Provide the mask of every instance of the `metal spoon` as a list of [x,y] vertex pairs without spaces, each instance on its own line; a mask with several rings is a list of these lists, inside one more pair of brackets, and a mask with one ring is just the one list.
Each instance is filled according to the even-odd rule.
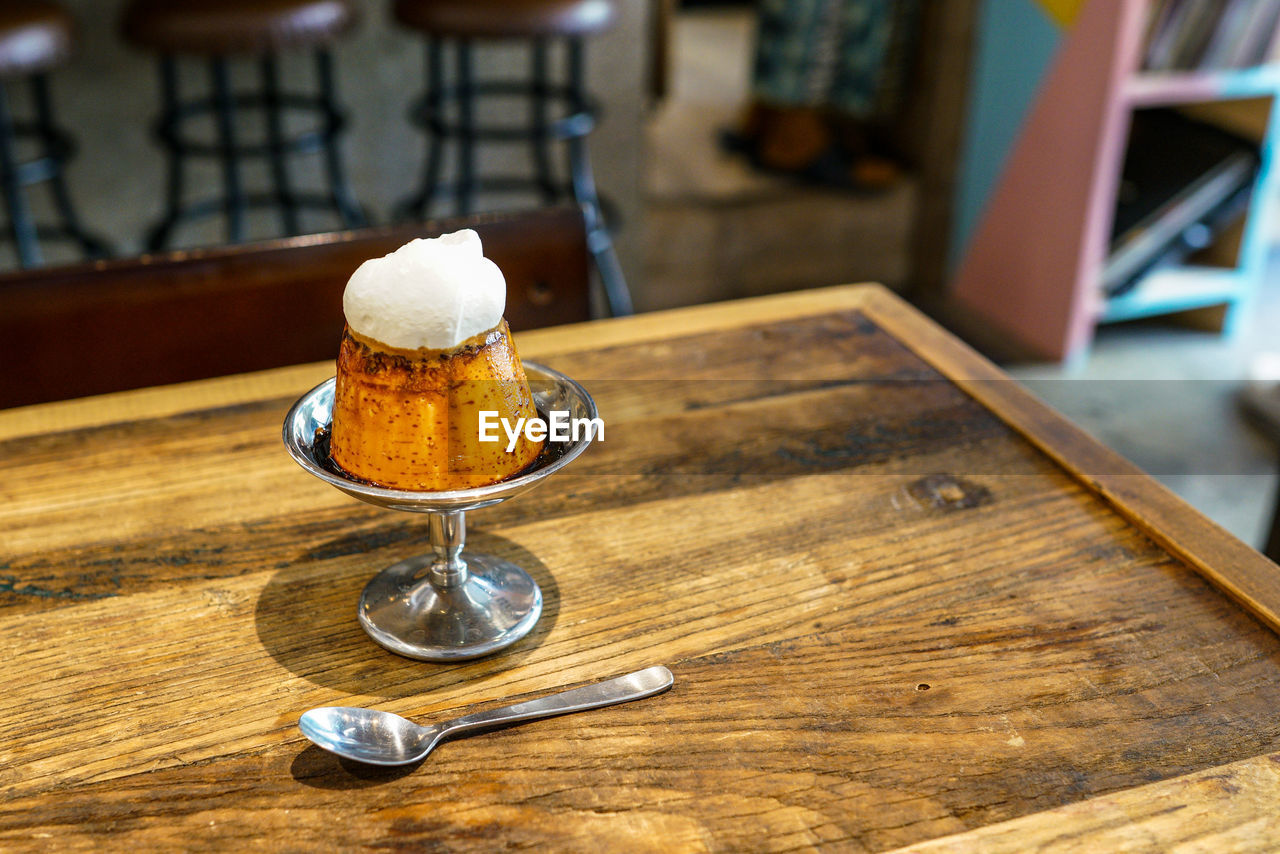
[[673,683],[673,676],[665,666],[654,666],[634,673],[532,700],[474,714],[430,726],[421,726],[393,713],[355,707],[322,707],[307,711],[300,718],[299,727],[305,736],[319,747],[346,758],[374,765],[393,766],[413,763],[427,756],[439,742],[454,735],[483,728],[588,710],[648,697],[668,689]]

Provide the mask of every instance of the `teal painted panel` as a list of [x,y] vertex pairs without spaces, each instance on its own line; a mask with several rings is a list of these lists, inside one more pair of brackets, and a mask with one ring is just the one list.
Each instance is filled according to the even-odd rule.
[[979,15],[966,125],[959,159],[957,195],[954,200],[952,232],[948,252],[949,267],[954,270],[971,237],[1044,76],[1062,40],[1063,33],[1038,3],[1028,0],[983,0]]

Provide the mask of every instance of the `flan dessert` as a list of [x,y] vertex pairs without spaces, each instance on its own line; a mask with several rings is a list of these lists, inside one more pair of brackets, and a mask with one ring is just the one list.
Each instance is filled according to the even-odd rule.
[[480,442],[480,413],[487,410],[490,425],[501,419],[513,426],[538,416],[527,379],[504,318],[506,282],[496,264],[484,257],[480,237],[471,229],[431,239],[416,239],[386,256],[364,262],[350,278],[342,299],[346,324],[340,344],[330,442],[330,459],[347,474],[379,486],[410,491],[448,491],[488,485],[515,475],[532,464],[544,444],[522,434],[512,443],[501,427],[496,430],[497,441]]

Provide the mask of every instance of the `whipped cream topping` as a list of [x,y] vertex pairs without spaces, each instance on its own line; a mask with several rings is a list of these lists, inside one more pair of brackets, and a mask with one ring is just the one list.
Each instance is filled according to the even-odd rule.
[[415,239],[386,256],[365,261],[352,275],[344,291],[343,306],[348,325],[356,333],[391,348],[446,350],[459,346],[463,341],[499,325],[505,308],[506,281],[496,264],[484,257],[480,237],[474,230],[466,229],[435,238]]

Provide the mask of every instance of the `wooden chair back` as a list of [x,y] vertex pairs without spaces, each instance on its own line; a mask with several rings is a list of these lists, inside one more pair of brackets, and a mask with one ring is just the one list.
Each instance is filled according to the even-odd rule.
[[514,331],[589,319],[588,259],[582,215],[577,208],[554,208],[532,212],[493,214],[437,220],[419,224],[316,235],[2,275],[0,283],[0,408],[217,376],[335,358],[343,324],[341,294],[350,275],[363,260],[386,254],[409,240],[469,227],[479,231],[487,254],[504,272],[508,289],[506,316]]

